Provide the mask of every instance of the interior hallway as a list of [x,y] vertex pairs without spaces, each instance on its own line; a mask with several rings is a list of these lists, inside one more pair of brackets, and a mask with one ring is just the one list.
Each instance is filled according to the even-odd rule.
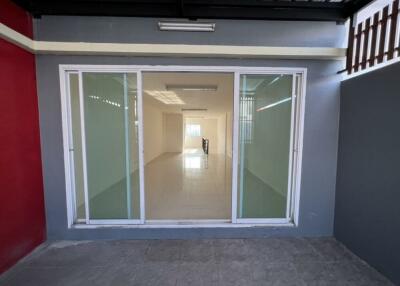
[[[233,97],[233,73],[183,72],[144,72],[143,78],[144,173],[145,177],[145,212],[146,220],[204,220],[215,219],[227,221],[231,221],[231,185],[232,129]],[[208,156],[203,153],[202,138],[207,139],[210,145]]]
[[186,149],[181,153],[165,153],[148,163],[145,168],[146,208],[146,219],[154,220],[161,219],[191,220],[200,219],[231,219],[231,159],[223,154],[213,153],[205,155],[202,149]]

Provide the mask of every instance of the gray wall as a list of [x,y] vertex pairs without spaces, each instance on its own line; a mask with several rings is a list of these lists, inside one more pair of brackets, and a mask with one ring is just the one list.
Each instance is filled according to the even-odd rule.
[[[333,234],[334,199],[335,193],[339,106],[339,78],[335,73],[342,68],[343,63],[339,61],[315,61],[231,59],[131,57],[72,56],[41,55],[37,57],[37,74],[41,133],[48,239],[138,238],[238,237],[281,235],[328,236]],[[296,227],[276,227],[201,229],[103,229],[89,230],[67,229],[65,184],[63,155],[60,94],[58,64],[112,64],[187,65],[230,65],[276,67],[306,67],[308,72],[302,178],[300,212],[300,225]],[[214,44],[312,46],[340,46],[344,38],[344,27],[330,23],[218,21],[216,33],[192,33],[158,32],[155,19],[79,17],[45,17],[35,21],[36,39],[47,40],[143,42],[202,44]]]
[[399,166],[400,158],[400,63],[392,65],[343,82],[341,88],[340,136],[339,146],[335,217],[335,236],[356,254],[400,285],[400,170]]
[[158,19],[149,18],[79,17],[44,16],[35,20],[34,32],[36,40],[51,41],[107,42],[128,43],[155,43],[178,44],[198,44],[204,45],[208,44],[223,45],[266,45],[271,46],[346,47],[346,30],[344,25],[337,25],[333,22],[300,22],[278,21],[254,21],[232,20],[209,20],[216,24],[216,31],[212,33],[172,32],[159,31],[157,27]]

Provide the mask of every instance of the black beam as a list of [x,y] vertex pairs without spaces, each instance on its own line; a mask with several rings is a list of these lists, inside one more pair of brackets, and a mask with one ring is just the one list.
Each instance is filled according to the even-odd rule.
[[186,4],[190,5],[211,6],[234,7],[261,7],[284,8],[318,8],[329,9],[334,8],[340,9],[345,7],[347,5],[343,2],[337,2],[315,1],[285,1],[281,0],[275,1],[245,0],[247,1],[239,0],[241,1],[235,0],[184,0]]
[[344,12],[346,16],[346,18],[353,16],[353,15],[366,6],[374,0],[352,0],[354,1],[349,1],[344,8]]
[[186,5],[185,12],[187,16],[192,18],[231,19],[267,20],[287,20],[320,21],[333,21],[340,22],[345,19],[344,15],[340,9],[325,9],[291,8],[258,7],[229,7],[213,6],[209,7]]
[[105,1],[96,3],[88,1],[84,1],[80,2],[76,1],[68,3],[61,1],[55,1],[54,4],[44,3],[35,3],[29,12],[35,15],[54,15],[99,16],[120,16],[153,17],[171,17],[173,15],[179,18],[176,3],[155,4],[151,2],[142,4],[133,4],[129,2],[111,3]]
[[70,15],[93,16],[121,16],[144,17],[185,18],[195,19],[208,18],[212,19],[285,20],[322,21],[330,21],[343,22],[347,16],[343,3],[317,2],[303,1],[299,2],[293,1],[225,0],[72,0],[68,1],[64,0],[53,1],[45,0],[15,0],[13,1],[25,8],[34,15]]

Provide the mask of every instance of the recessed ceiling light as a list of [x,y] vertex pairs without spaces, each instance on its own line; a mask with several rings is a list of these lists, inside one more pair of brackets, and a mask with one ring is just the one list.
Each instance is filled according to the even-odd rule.
[[171,91],[149,90],[145,90],[146,93],[156,99],[168,105],[183,105],[185,104],[183,100],[178,96],[177,96],[175,92]]
[[182,108],[181,111],[206,111],[209,109],[203,108]]
[[170,91],[173,90],[178,91],[176,90],[185,91],[217,91],[218,87],[217,85],[174,85],[170,84],[172,85],[166,85],[166,90]]

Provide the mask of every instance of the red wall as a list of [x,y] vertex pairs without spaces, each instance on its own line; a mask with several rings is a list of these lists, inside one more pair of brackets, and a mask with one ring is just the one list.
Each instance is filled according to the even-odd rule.
[[[35,56],[12,44],[0,39],[0,172],[0,273],[6,270],[45,240],[45,221],[40,147],[38,107],[36,90],[35,67]],[[32,20],[29,14],[7,0],[0,0],[0,22],[32,38]]]

